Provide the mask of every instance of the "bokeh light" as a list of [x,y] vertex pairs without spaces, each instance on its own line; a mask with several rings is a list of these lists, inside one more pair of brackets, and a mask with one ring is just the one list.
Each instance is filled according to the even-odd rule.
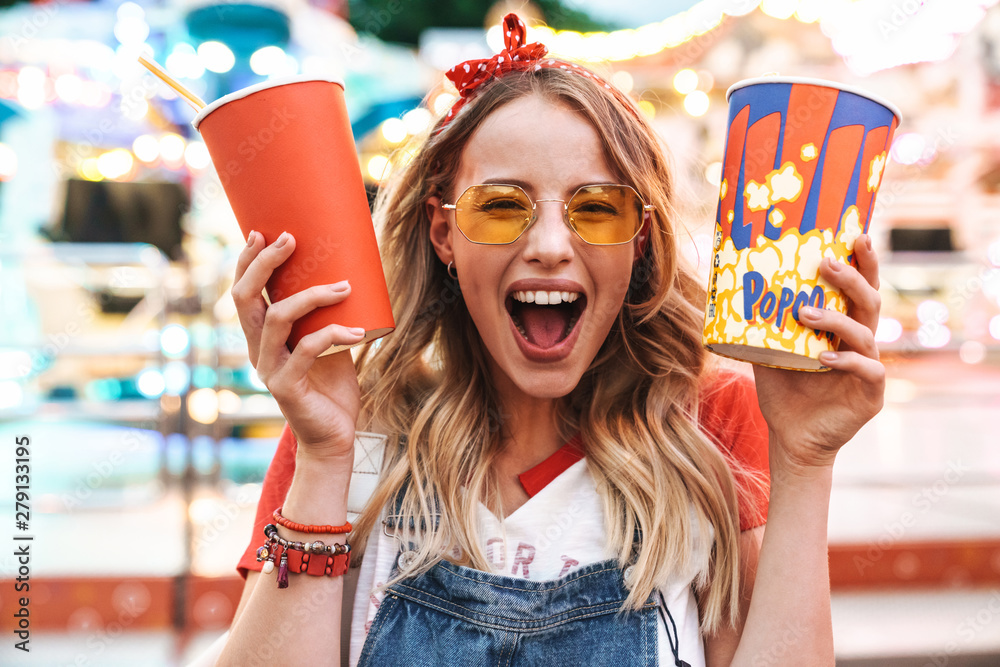
[[194,421],[204,424],[212,424],[218,419],[219,411],[218,398],[214,389],[210,388],[200,388],[191,392],[187,399],[187,405],[188,413]]
[[992,266],[996,267],[1000,267],[1000,241],[994,241],[988,248],[987,253],[987,257]]
[[230,71],[235,64],[235,57],[232,51],[223,43],[216,41],[207,41],[198,46],[197,53],[199,58],[204,68],[210,71],[218,73],[224,73]]
[[405,122],[398,118],[390,118],[382,123],[381,130],[381,134],[385,140],[392,144],[397,144],[403,141],[407,136],[407,130]]
[[113,29],[116,38],[122,45],[133,45],[142,44],[150,34],[150,27],[142,17],[129,16],[121,17],[120,15]]
[[764,13],[772,17],[780,19],[788,19],[796,12],[799,3],[798,0],[762,0],[760,7]]
[[673,81],[673,85],[678,94],[687,95],[695,91],[698,86],[698,75],[693,69],[682,69],[675,74]]
[[708,96],[704,91],[697,90],[687,95],[684,100],[684,108],[691,116],[700,117],[707,113],[710,105],[710,100]]
[[31,66],[25,66],[19,71],[17,79],[18,84],[17,99],[20,104],[28,109],[37,109],[43,106],[45,102],[45,87],[47,78],[44,71],[37,67]]
[[823,15],[824,9],[830,4],[830,0],[799,0],[798,5],[795,10],[795,18],[803,23],[813,23],[819,20]]
[[263,47],[254,52],[250,58],[250,66],[253,72],[262,76],[266,76],[289,73],[289,60],[287,55],[284,50],[277,46],[271,46]]
[[383,155],[375,155],[369,159],[366,166],[368,175],[373,179],[377,181],[381,181],[388,177],[391,170],[391,164],[387,157]]
[[900,164],[907,165],[912,165],[927,161],[932,155],[933,149],[929,147],[926,140],[922,135],[915,133],[905,133],[895,138],[890,149],[892,160]]
[[165,364],[163,368],[164,391],[169,394],[178,395],[184,394],[189,389],[191,372],[189,366],[183,361],[172,361]]
[[612,75],[611,79],[611,83],[617,87],[623,92],[627,94],[632,91],[634,84],[634,80],[631,74],[627,71],[623,70],[619,70]]
[[923,323],[935,322],[939,324],[945,324],[949,319],[950,314],[948,308],[944,303],[934,300],[925,300],[918,305],[917,312],[918,320]]
[[217,392],[218,406],[219,412],[223,414],[233,414],[240,411],[242,404],[242,400],[238,394],[228,389],[222,389]]
[[919,343],[924,347],[934,349],[945,347],[951,340],[951,332],[948,327],[940,323],[933,321],[928,321],[921,325],[917,331],[917,338]]
[[159,150],[160,154],[165,161],[177,163],[183,159],[185,148],[185,141],[181,136],[173,133],[167,133],[162,136],[159,141]]
[[148,398],[154,398],[159,396],[164,392],[165,384],[163,374],[157,369],[151,368],[143,371],[139,374],[136,380],[137,388],[140,393]]
[[178,324],[171,324],[164,327],[160,335],[160,345],[161,349],[166,356],[173,358],[183,357],[188,351],[190,347],[190,337],[186,328]]
[[55,90],[58,98],[64,102],[71,104],[76,103],[82,96],[84,87],[82,79],[78,76],[74,74],[64,74],[57,77],[55,81]]
[[132,148],[133,152],[139,160],[148,163],[155,162],[159,156],[159,143],[156,138],[148,134],[144,134],[136,138],[133,143]]
[[960,358],[964,363],[972,365],[980,363],[985,360],[987,352],[986,346],[981,342],[974,340],[967,340],[962,343],[959,349],[959,354]]
[[205,144],[200,141],[191,141],[184,150],[184,158],[189,167],[194,170],[201,170],[207,168],[211,163],[211,157]]
[[412,135],[418,135],[429,127],[433,119],[431,112],[427,108],[419,107],[409,111],[403,115],[402,120],[407,132]]
[[1000,315],[992,317],[989,323],[989,332],[992,337],[996,340],[1000,341]]
[[120,178],[126,175],[132,170],[134,162],[131,152],[124,149],[114,149],[114,150],[104,153],[97,158],[97,168],[103,178],[110,179],[115,179]]
[[98,168],[98,158],[90,157],[82,161],[79,168],[79,173],[84,179],[92,181],[99,181],[103,180],[103,176]]
[[435,114],[440,115],[446,113],[449,108],[453,105],[457,98],[456,96],[446,92],[441,92],[433,100],[431,105]]
[[[204,75],[205,68],[194,47],[186,43],[180,43],[175,46],[165,62],[166,67],[170,73],[179,78],[197,79]],[[162,88],[169,90],[165,85]]]
[[876,342],[883,343],[891,343],[899,340],[903,332],[903,327],[899,320],[889,317],[880,317],[875,336]]
[[722,162],[716,161],[707,165],[704,172],[707,182],[714,187],[720,187],[722,178]]

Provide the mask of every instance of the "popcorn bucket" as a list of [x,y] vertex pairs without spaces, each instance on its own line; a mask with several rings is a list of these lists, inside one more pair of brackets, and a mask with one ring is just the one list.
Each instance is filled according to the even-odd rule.
[[[237,91],[206,106],[192,122],[203,138],[245,238],[253,230],[262,233],[269,245],[285,230],[296,238],[296,247],[289,259],[273,273],[265,294],[271,304],[314,285],[329,284],[348,279],[353,291],[342,303],[313,310],[294,324],[288,342],[292,349],[303,337],[332,323],[365,328],[366,336],[359,344],[384,336],[395,327],[367,198],[344,100],[343,84],[339,80],[298,77],[272,80]],[[352,346],[333,346],[323,354],[334,353]]]
[[846,311],[845,295],[818,276],[820,261],[825,257],[852,264],[855,239],[866,231],[900,114],[893,105],[854,88],[821,80],[787,77],[766,77],[741,81],[728,90],[729,115],[703,341],[711,352],[752,363],[795,370],[827,370],[818,360],[819,353],[837,349],[834,335],[807,327],[799,321],[798,312],[803,305]]

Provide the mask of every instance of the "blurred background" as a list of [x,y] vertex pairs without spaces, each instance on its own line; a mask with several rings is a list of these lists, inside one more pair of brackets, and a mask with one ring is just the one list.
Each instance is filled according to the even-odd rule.
[[[227,628],[242,586],[234,566],[249,540],[255,505],[283,420],[253,371],[229,293],[237,255],[244,241],[186,103],[135,63],[144,47],[178,79],[207,100],[270,77],[301,73],[343,77],[360,165],[370,194],[408,156],[405,145],[455,99],[442,71],[467,58],[487,57],[502,47],[499,18],[516,9],[555,55],[587,64],[636,100],[669,145],[678,173],[686,226],[684,252],[706,277],[728,115],[725,90],[740,79],[771,72],[826,78],[860,86],[896,102],[903,114],[873,218],[872,231],[881,256],[883,311],[877,335],[889,374],[886,407],[838,457],[829,531],[836,652],[842,665],[1000,665],[1000,181],[1000,13],[995,0],[667,0],[654,1],[566,0],[485,3],[468,0],[275,0],[210,4],[184,0],[0,2],[0,442],[0,500],[14,536],[14,439],[23,434],[31,438],[31,654],[14,651],[17,562],[8,546],[0,547],[0,665],[183,665]],[[772,664],[795,664],[794,648]]]

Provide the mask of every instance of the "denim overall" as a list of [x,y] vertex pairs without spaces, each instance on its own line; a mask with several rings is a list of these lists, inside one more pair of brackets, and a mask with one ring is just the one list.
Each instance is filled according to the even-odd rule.
[[[409,667],[504,667],[516,665],[622,667],[655,667],[658,663],[657,638],[658,608],[662,617],[665,608],[657,604],[655,591],[638,611],[620,612],[628,594],[622,571],[615,560],[596,562],[555,580],[535,581],[485,572],[440,560],[426,573],[399,581],[388,588],[369,629],[357,667],[405,665]],[[674,665],[687,665],[678,658],[676,626],[669,632],[673,622],[667,610],[668,635]],[[404,551],[396,557],[391,576],[407,568],[410,552]]]

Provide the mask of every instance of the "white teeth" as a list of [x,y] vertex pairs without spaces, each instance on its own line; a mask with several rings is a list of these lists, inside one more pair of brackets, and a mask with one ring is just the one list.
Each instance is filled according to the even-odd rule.
[[541,305],[557,305],[561,303],[571,303],[575,301],[579,298],[580,294],[576,292],[542,291],[516,291],[511,296],[516,300],[523,303],[533,303]]

